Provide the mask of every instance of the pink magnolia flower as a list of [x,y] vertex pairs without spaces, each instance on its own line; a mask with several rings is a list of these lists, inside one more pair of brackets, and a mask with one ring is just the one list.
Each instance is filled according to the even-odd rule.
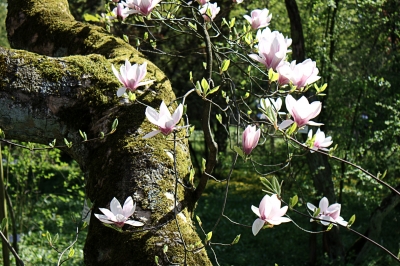
[[148,16],[152,11],[154,8],[161,0],[126,0],[126,2],[124,5],[132,9],[128,12],[131,14],[140,14],[144,16]]
[[103,208],[98,209],[105,215],[98,214],[94,214],[96,218],[97,218],[102,222],[108,224],[113,224],[119,227],[123,227],[125,223],[134,226],[141,226],[145,225],[141,222],[129,219],[133,214],[135,210],[136,204],[133,204],[132,197],[129,196],[122,207],[119,201],[114,197],[110,204],[110,210]]
[[279,127],[280,129],[284,129],[291,125],[294,121],[296,123],[298,128],[300,128],[306,125],[319,126],[324,124],[314,122],[309,120],[315,117],[320,113],[321,109],[321,101],[315,101],[310,104],[306,97],[302,96],[299,100],[295,100],[290,94],[286,96],[285,102],[287,110],[292,115],[293,120],[287,120],[283,121]]
[[256,126],[252,126],[248,125],[246,129],[244,131],[242,137],[242,144],[243,152],[248,156],[257,145],[260,137],[260,129],[256,130]]
[[156,110],[149,106],[146,109],[145,113],[148,120],[159,127],[159,130],[155,130],[147,134],[143,138],[145,139],[150,138],[160,133],[165,135],[169,135],[175,128],[176,130],[176,125],[180,120],[183,114],[183,105],[179,104],[178,108],[175,111],[171,117],[171,115],[163,100],[160,106],[160,114]]
[[277,67],[276,70],[279,75],[278,82],[279,85],[282,86],[289,84],[291,80],[293,69],[292,71],[291,65],[290,63],[286,61],[282,61]]
[[112,70],[114,74],[118,79],[124,86],[117,90],[117,96],[119,97],[123,95],[127,90],[134,92],[137,87],[149,84],[153,82],[152,80],[141,82],[145,77],[147,73],[147,62],[145,62],[141,65],[135,64],[131,66],[130,62],[127,59],[124,66],[123,64],[120,68],[120,74],[112,64]]
[[333,142],[331,137],[325,137],[325,133],[319,129],[318,129],[316,133],[313,138],[312,131],[311,129],[308,134],[308,139],[313,142],[311,143],[310,144],[310,148],[313,150],[309,151],[312,153],[317,150],[319,149],[324,151],[328,151],[327,147],[329,147]]
[[316,66],[316,62],[311,60],[312,59],[307,59],[301,63],[297,64],[295,60],[291,64],[292,73],[290,79],[294,86],[298,88],[302,88],[310,84],[311,84],[320,79],[320,76],[318,76],[319,71],[317,67]]
[[233,0],[233,2],[239,4],[243,2],[245,0]]
[[261,32],[260,30],[257,34],[257,40],[259,41],[258,46],[258,50],[259,54],[250,54],[249,57],[256,61],[257,61],[263,64],[269,69],[272,68],[274,71],[282,61],[286,58],[286,54],[291,51],[287,49],[291,44],[292,40],[284,37],[282,34],[277,31],[272,32],[268,27]]
[[[329,202],[327,198],[324,197],[320,200],[319,205],[320,213],[315,217],[321,219],[324,221],[320,221],[323,225],[327,226],[331,223],[335,224],[336,223],[341,224],[339,225],[347,226],[347,222],[340,216],[341,206],[341,204],[336,203],[329,206]],[[307,203],[307,207],[313,212],[318,208],[311,203]],[[310,222],[314,221],[314,219],[311,219]]]
[[270,195],[265,195],[261,201],[258,208],[254,206],[251,206],[252,211],[259,217],[254,222],[252,226],[252,231],[255,236],[266,223],[273,225],[278,225],[282,223],[290,222],[290,219],[282,216],[286,214],[288,206],[281,207],[281,202],[278,198],[276,194]]
[[267,9],[259,10],[261,9],[256,9],[252,11],[251,12],[251,16],[245,15],[244,16],[245,19],[250,23],[252,28],[255,29],[263,28],[268,26],[270,21],[271,21],[272,15],[273,14],[267,15],[269,14],[269,10]]
[[197,0],[198,3],[203,6],[204,5],[210,1],[208,0]]
[[118,2],[117,7],[114,8],[112,12],[115,16],[109,16],[108,19],[112,19],[110,20],[117,19],[122,20],[127,19],[125,18],[129,16],[129,9],[124,7],[125,6],[121,3],[119,3]]
[[220,7],[217,6],[217,3],[207,3],[201,7],[199,11],[202,15],[205,21],[210,21],[214,20],[214,19],[219,12],[220,11]]

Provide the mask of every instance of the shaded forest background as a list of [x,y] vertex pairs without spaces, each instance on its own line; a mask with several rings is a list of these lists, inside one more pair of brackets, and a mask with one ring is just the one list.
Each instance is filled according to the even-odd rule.
[[[399,1],[306,1],[297,2],[302,22],[305,44],[305,57],[316,60],[322,79],[321,84],[328,82],[327,96],[321,98],[324,108],[318,120],[326,124],[322,129],[339,145],[335,155],[357,164],[372,173],[387,172],[384,180],[396,188],[400,183],[399,146],[400,130],[399,109],[400,61],[399,44],[400,26]],[[15,217],[14,239],[19,237],[18,248],[23,259],[30,265],[53,265],[59,255],[48,245],[48,235],[60,234],[57,246],[64,249],[73,241],[85,197],[83,177],[75,162],[56,150],[41,153],[5,146],[3,152],[9,192]],[[255,238],[249,229],[236,226],[224,220],[214,235],[213,241],[228,242],[238,234],[243,234],[236,246],[217,246],[215,250],[220,265],[286,265],[329,264],[330,258],[324,253],[322,235],[310,235],[291,224],[263,231]],[[201,73],[203,59],[193,47],[203,47],[188,36],[177,35],[167,30],[157,34],[157,49],[142,39],[143,29],[123,24],[114,26],[111,31],[118,36],[127,35],[132,45],[137,48],[166,73],[173,85],[176,95],[181,96],[191,86],[188,80],[188,70]],[[337,162],[329,161],[337,202],[342,204],[342,215],[346,220],[356,213],[357,219],[353,228],[362,233],[369,229],[371,217],[381,205],[383,199],[390,196],[389,191],[352,167]],[[252,166],[241,161],[234,173],[227,205],[227,215],[234,220],[244,224],[251,224],[255,218],[250,210],[250,205],[257,205],[263,194],[257,175],[252,170]],[[298,194],[300,198],[300,208],[306,209],[305,202],[317,203],[320,197],[314,185],[306,156],[298,156],[289,171],[280,172],[276,175],[284,181],[284,195]],[[221,3],[230,11],[220,16],[239,17],[256,8],[268,8],[274,16],[270,28],[278,30],[294,39],[291,29],[285,2],[277,0],[265,1],[245,1],[239,5],[233,5],[228,0]],[[203,221],[203,228],[212,227],[223,200],[223,184],[210,183],[195,212]],[[399,250],[400,229],[400,208],[398,205],[383,218],[380,231],[375,240],[396,254]],[[215,174],[222,179],[228,174],[232,154],[226,136],[217,123],[213,127],[220,149],[220,159]],[[284,160],[286,153],[283,142],[271,140],[253,151],[259,160],[270,164]],[[76,19],[84,21],[84,14],[99,14],[104,11],[105,1],[77,1],[70,1],[71,11]],[[357,237],[340,228],[340,233],[346,254],[345,265],[352,265],[360,249]],[[394,261],[374,246],[363,259],[362,265],[392,265]],[[204,154],[204,140],[201,135],[194,133],[191,138],[193,164],[198,167]],[[8,47],[4,22],[7,4],[3,0],[0,5],[0,46]],[[74,256],[66,265],[83,265],[81,247],[84,243],[85,231],[81,231]],[[200,117],[196,103],[188,98],[188,114],[196,128],[200,127],[196,118]],[[309,224],[309,219],[292,215],[299,225],[309,230],[322,230],[319,226]],[[314,243],[316,247],[310,247],[307,243]],[[269,170],[260,168],[261,173]],[[137,46],[138,38],[142,42]],[[244,79],[242,86],[247,86]]]

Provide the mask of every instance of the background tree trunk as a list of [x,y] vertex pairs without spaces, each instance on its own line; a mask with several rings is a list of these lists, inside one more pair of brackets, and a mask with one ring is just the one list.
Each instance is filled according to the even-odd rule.
[[[147,78],[155,80],[154,85],[137,94],[139,102],[130,104],[116,98],[116,89],[120,86],[111,71],[111,64],[121,64],[126,58],[135,63],[142,63],[147,60],[133,48],[122,40],[109,35],[101,28],[75,21],[69,11],[67,1],[51,0],[44,2],[36,0],[15,0],[8,3],[7,31],[11,47],[30,51],[0,49],[0,126],[5,132],[7,138],[46,144],[57,138],[57,145],[62,145],[64,138],[73,143],[72,148],[62,148],[77,161],[85,175],[87,196],[94,203],[92,213],[99,213],[98,207],[106,208],[114,196],[121,202],[131,195],[136,203],[135,219],[144,221],[146,226],[137,228],[125,226],[122,233],[105,226],[92,215],[84,251],[86,265],[155,265],[155,256],[159,256],[159,265],[168,265],[172,263],[195,265],[211,265],[204,250],[185,254],[183,241],[188,245],[201,241],[195,232],[189,213],[185,208],[190,202],[190,193],[179,186],[177,198],[178,214],[175,221],[173,195],[175,182],[175,173],[172,160],[169,155],[174,152],[173,143],[160,135],[148,140],[143,140],[142,136],[151,131],[153,126],[145,119],[145,104],[158,108],[163,99],[169,105],[175,98],[168,80],[158,68],[149,62]],[[177,173],[183,183],[190,166],[189,152],[186,141],[179,139],[175,155],[179,163]],[[110,131],[112,122],[116,117],[119,121],[118,131],[101,140],[83,142],[78,130],[84,131],[89,139]],[[176,220],[179,224],[182,238],[177,229]],[[164,255],[163,248],[168,245],[168,252]],[[183,131],[178,137],[184,137]]]
[[[331,204],[337,201],[334,191],[334,187],[332,179],[332,171],[328,159],[324,155],[317,153],[308,153],[307,156],[308,165],[314,181],[314,185],[320,195],[326,196]],[[303,62],[306,58],[304,37],[300,14],[296,1],[297,0],[284,0],[290,21],[292,41],[292,59],[297,61],[297,63]],[[338,228],[336,226],[331,230],[323,234],[323,251],[327,253],[330,258],[343,261],[345,253],[343,245],[341,241]],[[311,235],[310,238],[310,249],[316,248],[316,238]],[[310,263],[312,264],[316,262],[316,253],[312,250],[310,252]],[[306,93],[307,98],[311,96],[309,93]],[[311,98],[310,102],[314,100]]]

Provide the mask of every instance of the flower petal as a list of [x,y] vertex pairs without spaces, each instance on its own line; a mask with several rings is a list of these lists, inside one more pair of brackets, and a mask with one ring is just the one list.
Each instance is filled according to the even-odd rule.
[[253,223],[252,228],[252,232],[255,237],[264,225],[266,223],[262,220],[258,218],[259,219],[256,219]]

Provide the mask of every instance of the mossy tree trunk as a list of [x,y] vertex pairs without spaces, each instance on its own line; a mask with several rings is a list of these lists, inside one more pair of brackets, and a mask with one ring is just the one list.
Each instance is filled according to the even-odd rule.
[[[116,89],[120,86],[111,71],[111,64],[120,65],[127,58],[133,63],[142,63],[147,60],[133,48],[122,40],[111,36],[101,28],[75,21],[69,12],[67,0],[13,0],[8,3],[7,30],[10,43],[15,50],[0,49],[0,127],[6,132],[6,138],[47,144],[56,138],[58,145],[63,145],[64,138],[73,143],[72,148],[64,148],[79,164],[85,175],[87,195],[93,203],[93,213],[99,213],[98,207],[107,207],[114,196],[121,202],[131,195],[137,205],[135,215],[136,220],[146,221],[143,228],[125,226],[122,233],[105,226],[92,215],[84,251],[86,265],[155,265],[155,256],[159,257],[159,265],[167,265],[171,263],[195,265],[211,265],[204,250],[186,253],[182,241],[189,245],[200,241],[185,206],[192,205],[190,193],[179,186],[177,197],[178,214],[175,220],[173,196],[175,181],[173,161],[169,155],[174,151],[173,142],[160,135],[148,140],[143,140],[142,136],[152,130],[153,126],[145,119],[145,104],[121,102],[116,96]],[[157,109],[163,99],[167,104],[173,103],[174,97],[169,81],[157,67],[149,62],[147,78],[155,80],[154,85],[138,94],[138,100]],[[187,143],[180,138],[176,146],[176,156],[179,163],[177,169],[179,180],[184,183],[190,166]],[[119,120],[117,131],[101,140],[83,142],[78,130],[85,132],[89,138],[96,138],[101,132],[108,133],[115,118]],[[163,248],[168,245],[168,252],[164,255]],[[179,221],[180,235],[175,221]],[[182,138],[185,133],[178,133]]]

